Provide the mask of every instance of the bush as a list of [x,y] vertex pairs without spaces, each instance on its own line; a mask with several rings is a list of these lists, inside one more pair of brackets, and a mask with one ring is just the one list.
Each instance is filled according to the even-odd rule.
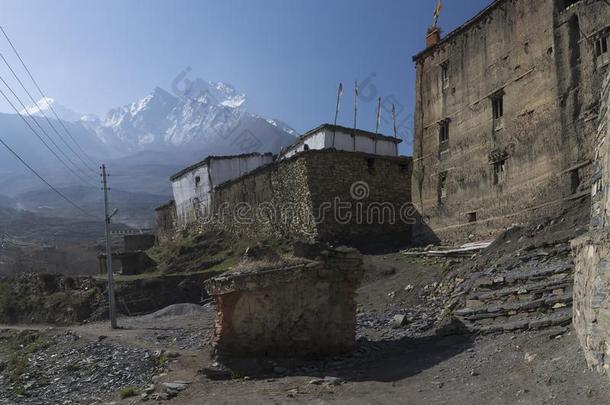
[[120,390],[119,394],[120,394],[121,399],[123,399],[133,397],[139,395],[139,389],[136,387],[132,386],[128,386]]

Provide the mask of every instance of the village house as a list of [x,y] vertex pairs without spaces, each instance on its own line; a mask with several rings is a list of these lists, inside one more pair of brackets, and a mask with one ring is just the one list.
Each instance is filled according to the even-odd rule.
[[297,153],[309,150],[334,149],[344,151],[360,152],[385,156],[398,156],[398,146],[401,141],[400,139],[358,129],[348,128],[341,126],[328,124],[324,124],[309,131],[298,138],[296,142],[286,147],[280,152],[279,159],[284,159],[293,156]]
[[414,57],[416,68],[416,104],[413,161],[413,203],[426,223],[427,234],[418,233],[419,238],[426,237],[432,241],[461,242],[469,238],[489,238],[516,223],[524,223],[537,217],[557,214],[575,199],[588,198],[590,194],[601,81],[610,61],[608,45],[610,29],[610,6],[604,0],[497,0],[472,19],[442,38],[439,29],[434,27],[428,31],[426,49]]
[[362,247],[371,246],[404,246],[411,242],[413,219],[411,201],[411,157],[398,156],[399,139],[367,131],[326,124],[308,132],[282,151],[275,161],[271,155],[250,154],[237,156],[209,157],[197,164],[184,169],[171,177],[174,201],[157,209],[157,238],[161,241],[172,239],[171,234],[189,224],[196,224],[209,229],[220,229],[248,238],[273,237],[314,243],[318,242],[339,243]]
[[178,172],[171,177],[172,187],[176,212],[176,226],[183,227],[194,222],[199,218],[209,216],[213,188],[219,184],[239,177],[261,166],[271,163],[273,159],[273,154],[250,153],[232,156],[210,156],[201,161]]

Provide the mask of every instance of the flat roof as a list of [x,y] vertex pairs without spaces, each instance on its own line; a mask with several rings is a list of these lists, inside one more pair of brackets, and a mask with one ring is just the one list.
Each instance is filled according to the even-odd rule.
[[396,137],[389,136],[360,129],[356,128],[356,129],[342,126],[325,123],[313,129],[308,131],[302,135],[296,138],[296,140],[291,144],[285,147],[282,152],[293,148],[297,146],[300,142],[309,137],[319,132],[324,129],[343,132],[347,132],[352,133],[356,135],[369,137],[373,139],[377,139],[394,142],[398,144],[402,142],[402,140]]
[[170,181],[176,180],[186,174],[196,169],[206,165],[213,160],[228,160],[238,158],[250,157],[255,156],[274,156],[270,152],[262,154],[264,153],[252,152],[254,153],[247,153],[236,155],[222,155],[218,156],[212,155],[208,156],[201,161],[185,168],[176,173],[170,177]]
[[437,48],[443,44],[450,39],[467,30],[478,21],[489,14],[498,6],[502,3],[506,2],[506,0],[494,0],[493,2],[473,17],[463,24],[443,37],[438,44],[427,48],[417,54],[413,58],[414,63],[415,62],[432,50]]

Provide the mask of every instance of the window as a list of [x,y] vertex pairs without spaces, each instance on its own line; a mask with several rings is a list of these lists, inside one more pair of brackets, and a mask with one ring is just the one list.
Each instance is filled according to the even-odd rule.
[[200,176],[196,176],[195,179],[195,185],[198,186],[200,184],[201,180]]
[[597,40],[595,46],[596,52],[596,56],[602,56],[602,55],[607,53],[608,51],[608,38],[605,36],[603,36]]
[[504,113],[503,108],[503,95],[498,95],[492,98],[492,102],[493,116],[494,120],[497,120],[503,117]]
[[576,194],[578,191],[581,184],[581,180],[580,176],[579,171],[577,168],[576,170],[572,170],[570,174],[570,178],[571,194]]
[[472,223],[477,222],[477,212],[472,212],[467,214],[467,219],[469,223]]
[[438,202],[441,203],[442,199],[446,197],[447,195],[447,171],[439,173],[438,188]]
[[449,74],[448,70],[449,66],[448,61],[446,61],[440,64],[441,72],[441,78],[442,88],[445,89],[449,87]]
[[503,184],[505,180],[506,174],[506,160],[500,160],[494,163],[493,164],[493,184],[496,185]]
[[368,158],[367,160],[366,158],[368,170],[370,174],[374,174],[375,172],[375,159],[373,158]]
[[504,94],[502,90],[491,97],[492,106],[493,130],[499,130],[503,128],[504,104]]
[[449,149],[449,120],[444,120],[439,123],[439,154]]

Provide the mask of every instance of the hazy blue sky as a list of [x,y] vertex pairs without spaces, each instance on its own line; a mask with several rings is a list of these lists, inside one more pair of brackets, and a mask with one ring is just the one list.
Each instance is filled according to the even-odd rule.
[[[399,105],[399,120],[406,120],[413,109],[414,89],[414,70],[411,57],[423,48],[426,29],[430,24],[436,0],[175,0],[92,0],[1,0],[0,20],[47,94],[78,112],[102,114],[109,109],[135,100],[147,94],[156,86],[170,90],[173,79],[189,65],[192,69],[190,76],[229,83],[249,96],[251,110],[264,116],[283,120],[301,132],[333,119],[337,84],[342,80],[346,87],[339,123],[351,125],[353,81],[357,79],[362,82],[373,74],[373,83],[382,97],[393,96]],[[452,30],[488,4],[491,0],[445,0],[440,25],[445,32]],[[359,127],[374,129],[375,101],[360,105]],[[0,41],[0,51],[9,56],[7,43]],[[383,132],[391,133],[390,126],[384,126]],[[0,110],[7,111],[8,107],[0,103]]]

